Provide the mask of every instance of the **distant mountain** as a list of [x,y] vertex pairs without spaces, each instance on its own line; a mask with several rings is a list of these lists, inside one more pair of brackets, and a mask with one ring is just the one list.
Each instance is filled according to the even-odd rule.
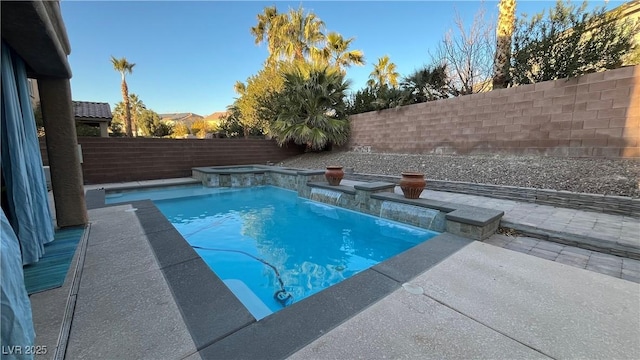
[[215,112],[211,114],[204,118],[204,120],[207,124],[211,125],[216,126],[216,127],[220,125],[220,119],[221,117],[226,115],[228,113],[225,111],[223,112]]
[[195,121],[204,119],[204,117],[200,115],[193,113],[169,113],[165,114],[159,114],[162,120],[169,121],[174,123],[179,122],[185,123],[187,126],[191,126]]
[[215,112],[205,117],[205,121],[219,121],[219,119],[223,116],[227,115],[228,112],[224,111],[220,112]]
[[178,123],[182,123],[186,125],[190,128],[192,127],[193,123],[200,120],[204,120],[212,129],[215,129],[219,126],[221,117],[227,114],[226,110],[221,112],[215,112],[205,117],[194,113],[171,113],[159,114],[162,120],[175,124]]

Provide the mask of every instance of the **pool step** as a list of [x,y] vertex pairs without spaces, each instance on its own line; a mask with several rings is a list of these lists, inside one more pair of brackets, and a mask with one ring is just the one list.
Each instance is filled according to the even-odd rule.
[[259,320],[273,313],[263,301],[241,280],[237,279],[227,279],[223,281],[224,283],[257,320]]

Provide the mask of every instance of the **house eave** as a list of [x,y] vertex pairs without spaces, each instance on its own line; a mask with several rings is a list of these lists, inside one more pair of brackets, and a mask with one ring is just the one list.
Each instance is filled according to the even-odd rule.
[[110,118],[90,117],[75,117],[75,120],[78,122],[94,122],[92,123],[101,122],[107,122],[109,123],[113,120]]
[[67,57],[70,53],[70,46],[61,14],[58,1],[1,1],[1,30],[2,38],[27,64],[30,76],[36,78],[44,77],[57,78],[71,78],[72,74]]

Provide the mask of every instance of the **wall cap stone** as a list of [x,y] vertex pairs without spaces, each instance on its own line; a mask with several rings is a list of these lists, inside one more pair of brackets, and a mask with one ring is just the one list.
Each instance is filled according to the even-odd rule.
[[325,174],[325,170],[302,170],[297,172],[298,175],[309,176],[317,175],[321,175]]
[[392,201],[421,207],[433,209],[445,212],[451,212],[456,210],[465,206],[442,201],[425,199],[406,199],[403,195],[392,193],[374,193],[369,196],[374,199]]
[[358,190],[373,191],[380,190],[391,189],[395,188],[396,184],[387,182],[370,182],[372,183],[356,184],[353,187]]
[[449,220],[472,225],[477,226],[485,226],[501,218],[505,212],[496,210],[483,208],[471,207],[466,207],[464,208],[458,209],[445,215],[446,219]]

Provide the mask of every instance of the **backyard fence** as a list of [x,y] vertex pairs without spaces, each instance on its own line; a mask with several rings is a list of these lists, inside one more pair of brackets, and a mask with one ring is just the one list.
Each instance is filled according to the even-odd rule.
[[412,105],[394,109],[364,113],[351,116],[351,133],[349,148],[357,151],[372,152],[439,154],[490,153],[534,154],[570,157],[640,158],[640,65],[590,74],[575,78],[550,81]]
[[[179,139],[139,138],[113,138],[79,137],[78,141],[82,150],[82,164],[84,183],[92,184],[183,177],[191,176],[191,167],[230,165],[263,164],[270,162],[278,162],[301,153],[301,149],[294,145],[279,147],[274,140],[254,139]],[[44,165],[48,165],[45,138],[41,138],[40,145]]]

